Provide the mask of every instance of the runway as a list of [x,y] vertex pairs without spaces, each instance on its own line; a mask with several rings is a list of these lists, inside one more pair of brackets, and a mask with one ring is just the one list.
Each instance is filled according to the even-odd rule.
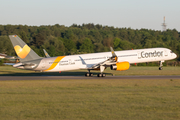
[[94,76],[94,77],[76,76],[0,76],[0,81],[16,80],[59,80],[68,79],[66,80],[71,79],[71,80],[73,79],[77,79],[75,80],[80,79],[80,80],[83,79],[98,79],[96,80],[101,79],[120,79],[118,80],[125,79],[180,79],[180,76],[114,76],[98,77]]

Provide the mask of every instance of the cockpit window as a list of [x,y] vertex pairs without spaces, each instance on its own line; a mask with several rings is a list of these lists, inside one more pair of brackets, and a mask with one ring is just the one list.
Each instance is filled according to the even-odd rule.
[[170,53],[173,53],[173,51],[170,51]]

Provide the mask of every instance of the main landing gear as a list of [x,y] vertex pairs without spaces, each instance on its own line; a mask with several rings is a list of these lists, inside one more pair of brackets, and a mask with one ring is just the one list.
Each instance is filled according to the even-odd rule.
[[107,75],[104,73],[101,73],[97,74],[97,77],[105,77]]
[[[97,74],[97,77],[105,77],[107,75],[104,73],[101,73]],[[92,77],[93,75],[94,74],[89,72],[84,75],[87,77]]]
[[159,71],[160,70],[164,69],[162,68],[163,64],[161,64],[165,61],[160,61]]
[[[107,75],[104,73],[103,72],[105,68],[105,66],[100,66],[100,72],[102,73],[97,74],[97,77],[105,77]],[[93,75],[93,73],[90,73],[90,70],[87,71],[89,72],[84,75],[87,77],[92,77]]]
[[87,71],[89,72],[84,75],[87,77],[92,77],[93,75],[93,73],[90,73],[90,70]]
[[105,77],[107,75],[103,73],[103,72],[105,68],[105,66],[101,65],[100,68],[100,72],[102,73],[97,74],[97,77]]
[[92,77],[93,75],[94,74],[89,72],[84,75],[87,77]]

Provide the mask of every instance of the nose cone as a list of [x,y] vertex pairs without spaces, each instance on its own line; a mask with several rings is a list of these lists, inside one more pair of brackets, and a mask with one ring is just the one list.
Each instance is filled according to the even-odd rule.
[[173,54],[174,58],[177,58],[177,56],[174,52]]

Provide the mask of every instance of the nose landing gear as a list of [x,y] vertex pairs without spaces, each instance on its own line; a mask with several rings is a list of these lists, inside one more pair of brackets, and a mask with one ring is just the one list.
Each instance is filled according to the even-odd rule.
[[163,64],[161,64],[165,61],[160,61],[159,71],[160,70],[164,69],[162,68]]
[[159,70],[162,70],[164,68],[160,67],[159,66]]

